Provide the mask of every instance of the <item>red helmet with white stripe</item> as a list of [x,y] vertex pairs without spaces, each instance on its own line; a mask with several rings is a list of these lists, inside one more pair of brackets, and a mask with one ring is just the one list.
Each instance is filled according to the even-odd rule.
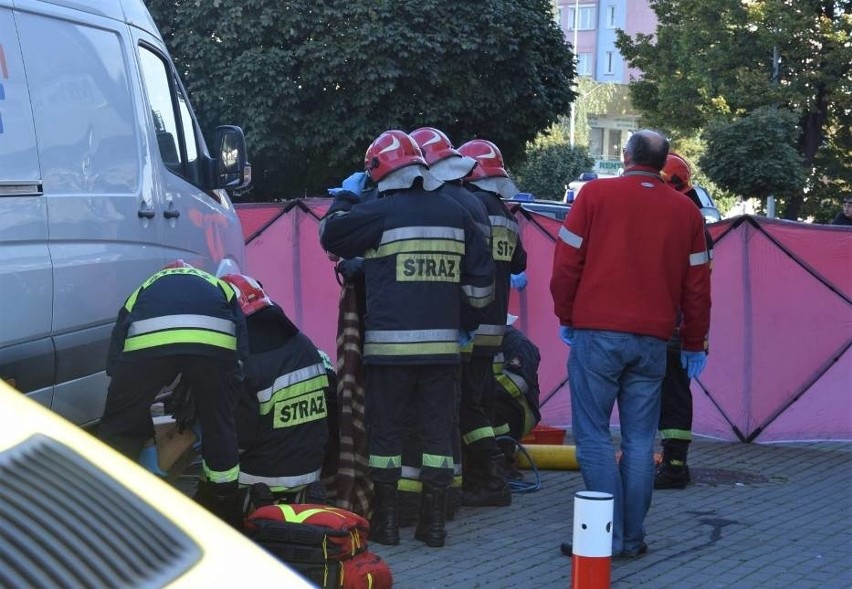
[[435,163],[450,157],[461,157],[461,154],[454,148],[446,135],[440,130],[430,127],[424,127],[414,130],[410,135],[416,142],[420,148],[424,158],[430,166]]
[[239,303],[244,315],[247,317],[265,308],[273,305],[272,301],[259,283],[254,279],[248,276],[240,274],[229,274],[220,278],[231,285],[234,289]]
[[457,149],[462,155],[470,157],[476,160],[478,164],[467,177],[466,180],[475,180],[494,177],[509,177],[505,169],[502,154],[495,144],[487,140],[479,139],[473,139]]
[[365,169],[374,183],[378,183],[389,174],[406,166],[415,165],[428,166],[419,147],[414,139],[403,131],[397,130],[389,130],[382,133],[368,148],[365,155]]

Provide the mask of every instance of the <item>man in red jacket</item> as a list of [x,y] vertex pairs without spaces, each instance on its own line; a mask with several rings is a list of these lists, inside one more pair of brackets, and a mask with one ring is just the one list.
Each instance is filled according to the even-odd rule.
[[[572,348],[568,363],[572,413],[572,431],[586,489],[610,493],[614,496],[613,557],[632,558],[646,552],[644,520],[651,503],[654,479],[653,447],[660,409],[661,387],[666,365],[666,343],[676,325],[679,309],[682,313],[683,363],[690,377],[698,376],[706,362],[704,347],[710,320],[710,277],[703,218],[691,200],[665,184],[659,175],[668,154],[668,141],[657,132],[642,129],[631,136],[624,150],[625,173],[617,178],[589,181],[562,226],[555,250],[551,290],[560,327],[560,338]],[[619,409],[622,459],[618,465],[608,424],[616,401]],[[571,544],[563,544],[562,553],[571,554]]]

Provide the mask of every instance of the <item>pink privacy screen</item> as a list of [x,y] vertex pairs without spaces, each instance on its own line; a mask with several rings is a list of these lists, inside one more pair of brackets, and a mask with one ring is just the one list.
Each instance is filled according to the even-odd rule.
[[[708,367],[699,380],[693,380],[694,432],[722,439],[752,441],[816,440],[821,439],[852,440],[852,351],[852,229],[742,216],[709,226],[716,240],[712,277],[713,305]],[[318,243],[319,220],[332,202],[327,198],[311,198],[266,205],[237,205],[247,243],[247,272],[260,280],[298,326],[322,349],[335,356],[339,291],[332,264]],[[570,393],[566,365],[569,348],[560,341],[549,288],[554,243],[561,223],[512,205],[528,255],[528,286],[522,293],[512,292],[509,312],[520,317],[516,324],[541,350],[540,380],[543,424],[570,427]]]

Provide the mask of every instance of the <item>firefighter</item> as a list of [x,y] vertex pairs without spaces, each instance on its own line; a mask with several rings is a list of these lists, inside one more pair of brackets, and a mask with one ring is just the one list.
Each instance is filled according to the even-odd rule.
[[507,470],[513,478],[519,478],[515,466],[514,456],[516,444],[536,426],[540,420],[538,370],[541,359],[539,348],[521,332],[512,326],[517,317],[513,315],[507,315],[507,329],[503,339],[502,351],[494,359],[494,375],[496,382],[494,429],[498,444],[504,455]]
[[[468,344],[480,319],[479,311],[493,301],[493,265],[480,233],[469,214],[446,195],[435,192],[442,182],[430,174],[418,144],[403,131],[392,130],[382,133],[365,152],[365,172],[347,177],[320,225],[320,237],[324,249],[343,258],[365,257],[366,310],[363,355],[366,370],[370,476],[375,486],[370,540],[389,545],[399,544],[398,483],[401,473],[401,425],[407,408],[415,404],[420,422],[422,504],[415,537],[432,547],[444,546],[446,534],[444,527],[447,491],[453,481],[452,430],[460,347]],[[379,188],[377,199],[357,204],[368,177]]]
[[[661,406],[659,429],[663,451],[661,463],[655,474],[654,489],[681,489],[686,487],[691,481],[687,460],[688,451],[692,438],[693,401],[690,386],[690,378],[681,360],[681,338],[677,327],[667,346],[667,359],[665,376],[662,383]],[[691,168],[684,158],[675,153],[669,153],[665,165],[661,171],[661,176],[666,183],[692,200],[701,209],[701,202],[692,185],[691,178]],[[707,250],[712,266],[713,239],[705,228],[705,237],[707,244]]]
[[466,143],[458,149],[461,154],[475,159],[478,164],[465,179],[465,186],[485,205],[491,227],[491,253],[495,267],[495,304],[488,308],[486,317],[475,333],[474,356],[470,369],[472,381],[484,383],[478,401],[462,405],[461,424],[464,453],[463,486],[463,505],[480,506],[505,506],[511,504],[511,494],[508,486],[503,455],[496,442],[492,425],[494,410],[495,384],[492,369],[493,358],[500,353],[505,332],[511,277],[514,273],[520,275],[526,270],[526,254],[520,238],[518,223],[500,198],[509,198],[518,192],[505,170],[500,150],[490,141],[476,139]]
[[243,367],[245,387],[237,408],[237,422],[241,452],[239,483],[246,486],[262,483],[268,486],[276,502],[292,502],[303,499],[309,486],[317,487],[326,455],[329,439],[329,401],[334,398],[336,379],[330,360],[288,318],[281,307],[274,303],[256,280],[242,274],[229,274],[221,278],[234,288],[247,325],[249,342],[249,356]]
[[[451,198],[471,214],[477,227],[482,233],[482,240],[489,248],[491,230],[486,209],[480,200],[462,186],[462,180],[477,164],[476,160],[461,155],[442,131],[431,127],[422,127],[412,132],[411,136],[419,145],[431,173],[443,181],[440,191]],[[419,469],[414,462],[419,462],[419,449],[416,443],[416,432],[412,426],[416,424],[416,415],[411,415],[407,421],[402,459],[402,477],[400,481],[401,505],[409,513],[400,515],[403,526],[407,520],[415,521],[417,509],[411,508],[419,503],[420,495]],[[474,352],[473,342],[461,350],[461,381],[457,402],[466,404],[480,398],[487,374],[471,371],[471,357]],[[447,518],[452,519],[461,502],[462,482],[462,460],[461,441],[457,410],[453,430],[454,479],[448,497]],[[478,374],[480,381],[474,381]]]
[[231,285],[178,259],[149,278],[129,296],[120,310],[113,330],[107,361],[107,373],[111,378],[99,431],[102,440],[132,459],[140,460],[150,471],[159,471],[150,407],[158,391],[181,375],[181,382],[195,392],[195,408],[203,433],[201,446],[203,477],[195,497],[197,501],[234,526],[241,526],[242,516],[238,490],[239,467],[237,434],[234,413],[241,377],[240,362],[247,357],[247,338],[245,320]]

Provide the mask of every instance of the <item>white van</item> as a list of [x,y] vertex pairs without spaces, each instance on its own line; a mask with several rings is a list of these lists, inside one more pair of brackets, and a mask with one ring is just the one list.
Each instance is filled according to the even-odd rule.
[[211,158],[165,45],[142,0],[0,0],[0,376],[34,399],[79,425],[100,418],[108,381],[103,370],[112,326],[121,303],[144,279],[177,257],[208,271],[235,271],[243,265],[244,245],[239,222],[224,187],[243,187],[250,179],[243,134],[239,127],[219,127],[216,138],[215,158]]

